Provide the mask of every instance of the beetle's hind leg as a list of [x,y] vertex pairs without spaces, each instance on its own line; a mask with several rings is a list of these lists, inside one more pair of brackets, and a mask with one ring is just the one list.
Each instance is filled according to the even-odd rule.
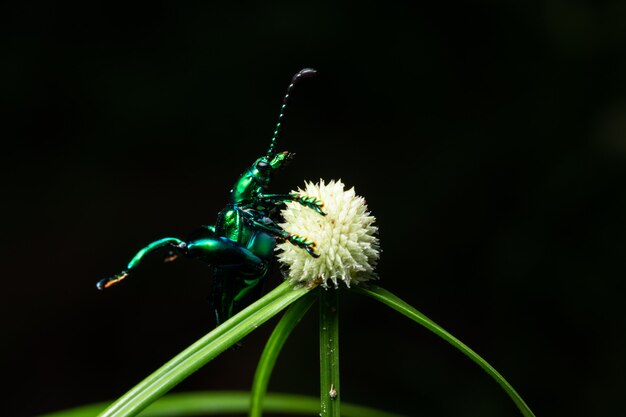
[[188,242],[187,249],[187,256],[201,260],[213,266],[213,280],[210,299],[210,306],[214,313],[215,325],[220,324],[260,297],[263,279],[268,273],[272,258],[262,258],[258,256],[249,249],[227,238],[216,235],[209,235]]
[[151,243],[139,251],[128,264],[126,269],[115,275],[100,280],[97,284],[97,288],[101,290],[111,287],[130,276],[148,255],[157,250],[164,248],[170,248],[170,253],[164,260],[173,260],[172,256],[182,255],[202,260],[210,264],[226,269],[237,269],[254,273],[264,270],[267,264],[252,252],[238,244],[226,238],[216,235],[212,227],[207,227],[198,237],[187,242],[177,238],[164,238]]
[[206,236],[187,242],[185,254],[190,257],[201,260],[216,267],[224,269],[235,269],[249,273],[256,273],[265,269],[268,264],[248,249],[233,241],[227,238],[215,234]]
[[98,281],[96,286],[98,290],[103,290],[112,286],[120,282],[129,276],[129,272],[125,270],[113,276],[102,279]]
[[164,238],[151,243],[139,251],[128,264],[126,269],[115,275],[100,280],[97,284],[97,289],[102,290],[108,288],[118,283],[126,278],[134,272],[134,271],[147,255],[157,250],[165,247],[170,248],[170,254],[166,259],[166,261],[172,257],[172,254],[177,255],[181,253],[186,255],[187,249],[187,244],[182,240],[175,238]]

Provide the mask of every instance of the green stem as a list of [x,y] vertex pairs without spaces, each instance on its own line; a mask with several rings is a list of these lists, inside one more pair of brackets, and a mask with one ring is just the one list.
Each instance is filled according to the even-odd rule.
[[[200,392],[176,394],[171,394],[163,397],[151,405],[142,413],[140,417],[179,417],[236,414],[245,413],[248,409],[250,401],[250,393],[244,392],[223,391],[225,392]],[[298,415],[314,416],[319,412],[319,397],[288,394],[269,393],[265,396],[264,407],[266,411],[277,414]],[[344,402],[341,407],[345,417],[404,417],[404,416]],[[105,408],[107,404],[99,403],[83,406],[68,410],[51,413],[39,417],[92,417]]]
[[[266,306],[281,296],[288,293],[291,289],[286,281],[241,312],[215,329],[193,344],[134,387],[116,401],[114,405],[119,408],[149,386],[151,382],[162,377],[165,374],[176,368],[179,364],[188,359],[191,355],[212,342],[236,325],[238,319],[243,319],[250,316],[257,310]],[[111,412],[114,411],[113,406],[107,411]]]
[[393,294],[386,290],[375,285],[367,287],[353,287],[355,292],[369,296],[385,304],[423,326],[443,339],[459,350],[477,364],[499,384],[502,388],[510,397],[525,417],[536,417],[521,397],[501,374],[486,361],[475,352],[462,342],[426,316]]
[[316,299],[316,294],[308,294],[293,304],[286,312],[278,323],[265,346],[257,367],[253,382],[251,393],[251,403],[249,417],[261,417],[263,412],[263,404],[269,381],[275,364],[284,344],[292,331],[309,309]]
[[339,362],[338,319],[338,302],[339,290],[320,288],[320,321],[319,325],[320,341],[320,377],[321,417],[340,417],[340,395]]
[[309,291],[307,288],[295,289],[286,281],[268,294],[218,327],[171,360],[114,403],[102,413],[101,417],[123,417],[136,415],[187,377],[269,319]]

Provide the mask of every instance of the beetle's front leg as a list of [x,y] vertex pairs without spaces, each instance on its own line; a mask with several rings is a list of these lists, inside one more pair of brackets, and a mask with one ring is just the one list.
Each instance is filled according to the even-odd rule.
[[259,194],[258,197],[259,200],[266,203],[279,204],[283,204],[289,202],[297,202],[304,206],[312,209],[324,216],[327,214],[322,210],[323,202],[317,198],[296,193],[291,193],[289,194]]

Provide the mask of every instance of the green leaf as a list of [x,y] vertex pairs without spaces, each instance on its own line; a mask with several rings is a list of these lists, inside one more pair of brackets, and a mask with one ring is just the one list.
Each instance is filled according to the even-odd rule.
[[309,309],[316,299],[316,294],[308,294],[293,304],[287,311],[276,326],[265,347],[259,360],[253,382],[249,417],[261,417],[263,412],[263,404],[265,395],[270,377],[279,354],[292,331]]
[[411,319],[434,333],[446,341],[459,350],[480,366],[487,374],[494,378],[515,403],[523,415],[527,417],[535,417],[533,413],[521,397],[499,372],[494,369],[490,364],[462,342],[426,316],[390,292],[376,285],[372,285],[367,287],[353,287],[355,292],[369,296],[383,303]]
[[340,389],[338,325],[338,306],[339,290],[330,289],[319,289],[320,295],[320,320],[319,324],[320,344],[320,381],[321,417],[340,417]]
[[99,416],[104,417],[124,417],[136,415],[187,377],[269,319],[308,292],[308,288],[294,289],[290,283],[284,282],[271,292],[206,335],[167,363],[115,402]]
[[[247,412],[250,404],[250,395],[246,392],[226,392],[204,392],[173,394],[163,397],[148,407],[141,413],[141,417],[179,417],[212,415],[239,414]],[[305,415],[314,416],[319,415],[319,398],[310,396],[269,393],[265,397],[264,406],[265,410],[272,413],[279,413],[291,415]],[[403,417],[403,416],[343,402],[341,407],[345,417]],[[47,414],[39,417],[92,417],[105,408],[106,403],[99,403],[80,407],[74,409]]]

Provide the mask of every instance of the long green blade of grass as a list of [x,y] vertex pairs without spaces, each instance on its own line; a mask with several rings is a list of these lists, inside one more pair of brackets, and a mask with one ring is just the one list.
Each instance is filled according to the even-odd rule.
[[320,295],[320,319],[319,323],[320,345],[320,396],[321,404],[320,417],[340,417],[340,390],[338,324],[338,304],[339,290],[331,289],[319,289]]
[[477,364],[498,383],[514,402],[525,417],[535,417],[533,413],[521,397],[501,374],[493,368],[490,364],[462,342],[426,316],[390,292],[376,285],[372,285],[367,287],[354,287],[353,291],[373,298],[385,304],[423,326],[443,339],[459,350]]
[[[286,307],[309,291],[307,288],[294,289],[289,283],[283,283],[273,291],[246,309],[235,316],[188,348],[140,383],[140,388],[131,390],[114,403],[102,413],[100,417],[122,417],[135,416],[153,402],[194,372]],[[226,330],[221,328],[226,325]]]
[[[146,389],[148,385],[174,369],[196,352],[230,330],[242,320],[248,317],[260,309],[265,307],[280,297],[290,292],[292,288],[286,281],[257,301],[194,343],[178,355],[131,389],[116,401],[114,405],[118,408],[122,406],[129,401],[139,393]],[[112,407],[109,411],[110,412],[115,411]]]
[[267,342],[257,366],[254,378],[251,392],[250,417],[261,417],[263,412],[264,404],[264,399],[268,384],[275,364],[284,344],[292,331],[309,309],[316,299],[316,294],[307,294],[306,296],[297,301],[288,309],[275,328]]
[[[177,394],[170,394],[158,400],[141,413],[141,417],[184,417],[231,414],[242,414],[248,411],[250,400],[250,394],[246,392],[239,392],[225,391],[223,392],[201,392]],[[266,393],[264,407],[266,411],[279,414],[316,416],[319,412],[319,397],[288,394]],[[405,417],[400,415],[344,402],[342,406],[344,417]],[[92,417],[105,408],[105,402],[84,406],[69,410],[57,412],[40,416],[41,417]]]

